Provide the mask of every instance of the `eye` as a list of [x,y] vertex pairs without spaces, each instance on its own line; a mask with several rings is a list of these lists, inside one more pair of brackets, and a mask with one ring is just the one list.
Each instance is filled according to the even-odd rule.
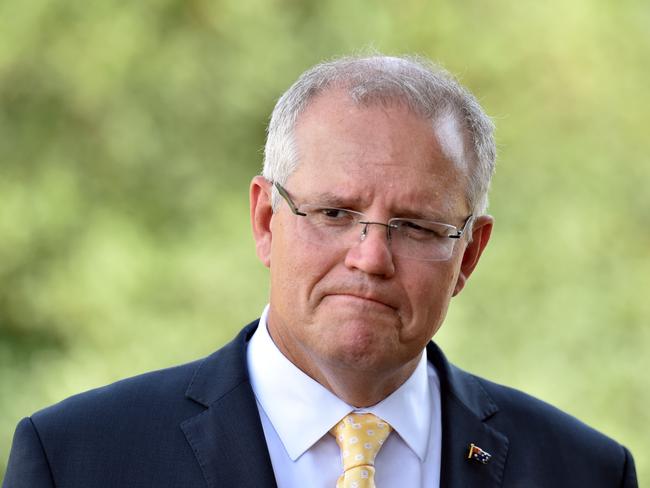
[[348,218],[351,214],[347,211],[342,209],[334,208],[321,208],[320,213],[325,217],[335,220],[339,220],[344,218]]
[[394,223],[396,230],[406,237],[418,240],[431,240],[446,237],[449,235],[449,229],[441,224],[437,224],[434,222],[411,220],[399,220]]
[[354,223],[357,218],[353,212],[344,209],[328,207],[315,207],[310,209],[308,214],[311,222],[316,225],[323,226],[348,226]]

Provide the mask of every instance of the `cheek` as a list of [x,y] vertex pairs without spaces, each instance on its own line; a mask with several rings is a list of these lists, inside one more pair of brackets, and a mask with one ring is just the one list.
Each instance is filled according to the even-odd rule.
[[270,270],[271,295],[272,301],[279,305],[282,303],[292,301],[291,294],[296,282],[300,277],[297,273],[295,261],[296,251],[299,247],[294,245],[289,237],[289,231],[284,224],[281,217],[275,216],[271,226],[272,231]]
[[291,228],[287,228],[278,222],[274,229],[273,239],[271,247],[271,264],[270,268],[272,297],[276,300],[280,297],[284,302],[299,304],[309,300],[313,289],[332,266],[330,255],[325,248],[291,237]]
[[404,339],[419,340],[423,337],[428,341],[439,328],[446,314],[448,306],[454,287],[456,274],[452,266],[441,267],[438,263],[433,263],[427,273],[423,273],[424,269],[420,267],[419,279],[411,279],[405,282],[406,293],[409,298],[411,317],[405,317],[410,326],[405,328]]

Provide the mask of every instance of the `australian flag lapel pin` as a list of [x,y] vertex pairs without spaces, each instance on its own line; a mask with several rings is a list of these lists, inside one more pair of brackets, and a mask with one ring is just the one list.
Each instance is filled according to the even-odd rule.
[[492,456],[490,454],[479,447],[472,443],[470,444],[467,459],[472,459],[479,462],[483,464],[487,464]]

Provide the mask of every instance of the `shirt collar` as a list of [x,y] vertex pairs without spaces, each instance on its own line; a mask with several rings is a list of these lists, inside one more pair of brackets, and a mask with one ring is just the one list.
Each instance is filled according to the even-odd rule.
[[370,412],[388,422],[420,459],[425,460],[432,415],[432,404],[427,371],[427,361],[424,352],[413,374],[396,391],[374,406],[356,410],[303,372],[284,356],[270,337],[267,328],[268,304],[260,319],[258,328],[249,342],[247,360],[252,388],[259,404],[270,420],[290,458],[294,461],[310,448],[321,438],[343,417],[353,411]]

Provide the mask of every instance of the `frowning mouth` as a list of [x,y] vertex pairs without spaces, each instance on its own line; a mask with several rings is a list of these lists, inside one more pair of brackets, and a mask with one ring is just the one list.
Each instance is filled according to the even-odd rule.
[[330,298],[342,303],[347,303],[358,306],[375,307],[381,307],[392,310],[396,308],[377,298],[359,295],[352,293],[332,293],[327,295],[323,298]]

